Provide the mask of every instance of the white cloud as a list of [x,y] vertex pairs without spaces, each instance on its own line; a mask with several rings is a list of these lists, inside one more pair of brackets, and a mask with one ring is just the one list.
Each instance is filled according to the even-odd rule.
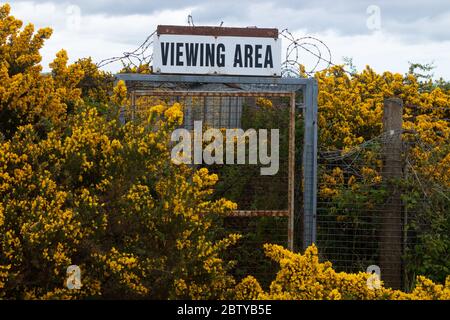
[[[217,4],[214,13],[209,15],[212,5],[184,6],[174,9],[157,9],[139,12],[135,10],[128,14],[115,15],[97,10],[93,13],[81,11],[81,17],[77,17],[77,12],[71,8],[69,2],[20,2],[12,2],[12,13],[25,22],[32,22],[38,27],[51,26],[55,32],[42,51],[44,68],[53,60],[56,52],[63,48],[67,50],[72,61],[82,57],[92,56],[97,61],[114,56],[120,56],[123,52],[133,50],[160,24],[186,24],[188,14],[197,12],[200,18],[197,23],[219,24],[221,18],[225,18],[225,26],[243,26],[254,25],[268,27],[289,28],[296,31],[296,36],[303,36],[307,33],[316,30],[314,35],[325,42],[331,49],[334,63],[342,63],[342,56],[352,57],[358,69],[363,69],[367,63],[379,72],[387,70],[404,73],[408,68],[408,61],[426,63],[434,61],[436,66],[435,75],[450,79],[450,40],[448,35],[450,11],[446,9],[432,17],[425,15],[419,19],[413,18],[414,22],[391,18],[385,19],[390,13],[382,9],[382,32],[372,33],[365,27],[366,11],[344,10],[343,6],[328,10],[324,1],[320,2],[323,7],[312,6],[296,9],[291,5],[275,5],[269,2],[249,2],[244,6],[247,11],[236,12],[235,8],[240,2]],[[300,61],[310,66],[314,64],[312,57],[304,51]],[[107,67],[112,71],[116,71],[121,66],[117,65]],[[109,2],[114,6],[114,2],[104,0],[104,5]],[[319,26],[315,20],[320,20]]]
[[448,54],[450,51],[450,41],[430,41],[413,43],[404,41],[397,35],[387,33],[382,31],[366,35],[346,36],[339,36],[332,32],[323,33],[317,36],[321,39],[330,47],[336,62],[342,62],[342,57],[347,56],[351,57],[358,70],[362,70],[366,65],[370,65],[374,69],[379,72],[388,71],[404,73],[408,70],[409,66],[408,62],[428,63],[433,62],[437,68],[434,72],[436,78],[441,77],[446,79],[450,79],[450,59]]
[[[113,16],[102,14],[85,15],[82,11],[79,17],[75,16],[70,4],[58,5],[51,3],[36,4],[31,2],[20,2],[12,5],[12,14],[26,23],[31,22],[38,28],[50,26],[53,30],[53,36],[46,42],[42,52],[44,69],[53,60],[57,52],[63,48],[67,50],[72,61],[85,57],[92,56],[96,62],[114,56],[121,56],[123,52],[133,51],[147,36],[153,32],[158,24],[164,24],[169,16],[172,24],[184,24],[187,16],[191,10],[186,9],[167,11],[167,10],[155,12],[150,15],[142,15],[136,14],[124,16]],[[110,66],[117,69],[120,65]],[[79,25],[73,24],[78,21]]]

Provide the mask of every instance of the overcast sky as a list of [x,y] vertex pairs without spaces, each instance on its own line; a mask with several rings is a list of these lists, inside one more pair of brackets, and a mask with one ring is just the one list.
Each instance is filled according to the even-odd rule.
[[[72,61],[82,57],[91,56],[97,61],[133,50],[160,24],[187,25],[188,15],[192,15],[195,25],[206,25],[243,26],[275,27],[281,30],[287,28],[298,37],[312,35],[323,41],[331,50],[333,62],[339,64],[344,56],[352,58],[357,68],[361,69],[368,64],[380,72],[387,70],[403,73],[408,70],[408,61],[423,63],[433,62],[436,67],[435,76],[450,79],[450,0],[383,0],[379,1],[351,0],[346,1],[324,0],[295,1],[291,0],[224,0],[220,1],[206,0],[152,0],[93,0],[55,1],[37,0],[33,1],[11,0],[12,14],[26,22],[32,22],[38,27],[51,26],[54,31],[52,38],[46,44],[42,52],[44,58],[43,63],[45,68],[62,47],[67,50]],[[311,67],[314,62],[310,54],[301,51],[300,61]],[[105,68],[117,72],[118,65],[113,65]]]

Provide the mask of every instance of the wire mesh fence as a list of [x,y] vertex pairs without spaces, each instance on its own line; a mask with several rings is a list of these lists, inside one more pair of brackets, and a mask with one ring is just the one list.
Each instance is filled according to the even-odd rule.
[[[384,143],[389,143],[382,136],[347,152],[323,152],[319,154],[319,172],[318,228],[318,237],[317,242],[324,259],[332,261],[337,270],[349,272],[365,271],[369,265],[379,265],[380,245],[381,241],[385,237],[380,233],[382,228],[391,225],[398,225],[399,222],[394,219],[385,218],[383,213],[388,209],[392,209],[392,197],[386,189],[387,181],[383,181],[381,170],[383,158],[382,147]],[[391,272],[390,267],[383,268],[383,273]],[[393,238],[393,242],[402,240]],[[401,166],[395,169],[402,170]]]
[[[365,272],[370,265],[380,266],[382,279],[390,279],[389,286],[411,290],[416,274],[430,272],[424,267],[423,253],[431,248],[430,243],[439,239],[448,238],[448,226],[445,221],[450,207],[450,190],[448,186],[437,184],[432,177],[424,172],[417,172],[420,167],[416,166],[414,153],[419,149],[431,152],[432,148],[423,142],[417,134],[402,130],[394,133],[388,132],[349,150],[344,150],[319,153],[319,188],[318,201],[317,242],[322,259],[332,261],[337,271],[354,272]],[[442,260],[440,265],[445,269],[449,257],[446,249],[441,250]],[[397,157],[397,162],[388,160]],[[435,226],[439,219],[440,227]],[[435,258],[430,257],[428,263]],[[434,274],[439,274],[435,269]]]
[[[218,95],[197,93],[193,96],[187,96],[171,92],[159,93],[154,95],[150,94],[137,98],[135,117],[139,117],[139,113],[158,103],[165,103],[169,105],[178,102],[183,106],[184,116],[182,127],[192,132],[199,126],[203,139],[209,129],[219,129],[221,134],[221,155],[216,158],[214,163],[210,164],[205,163],[195,164],[198,168],[205,165],[211,173],[216,173],[221,177],[215,188],[215,198],[224,197],[237,203],[239,210],[234,216],[288,216],[289,150],[289,141],[290,97],[274,97],[270,94],[259,93],[252,96],[227,95],[223,94]],[[274,165],[273,174],[263,175],[261,169]],[[202,152],[211,142],[215,142],[216,136],[208,141],[203,140]],[[227,148],[233,148],[233,158],[227,159]],[[272,140],[272,130],[277,130],[277,138]],[[271,163],[263,163],[262,157],[268,157]],[[241,130],[242,136],[236,136],[236,130]],[[277,143],[276,149],[271,146],[272,141]],[[244,155],[243,160],[238,158],[241,151]],[[226,141],[233,138],[235,141]]]
[[275,277],[279,269],[277,264],[273,262],[265,256],[263,245],[267,243],[271,243],[286,246],[287,238],[288,218],[282,216],[278,217],[273,215],[264,217],[263,216],[247,217],[228,217],[224,219],[224,231],[228,233],[237,233],[243,235],[238,244],[232,248],[227,258],[236,262],[232,270],[232,272],[236,279],[242,279],[250,274],[255,277],[264,289],[268,289],[271,282]]
[[[302,142],[302,116],[300,112],[292,113],[293,108],[292,93],[284,88],[262,85],[242,85],[206,84],[194,86],[162,84],[162,86],[135,90],[132,97],[134,109],[130,117],[135,120],[144,115],[149,108],[160,103],[169,105],[176,103],[182,104],[184,116],[182,127],[193,133],[200,128],[204,137],[210,129],[218,129],[222,135],[223,155],[219,155],[217,159],[223,156],[222,161],[216,161],[211,164],[203,163],[192,164],[197,168],[206,167],[210,173],[216,173],[219,177],[212,199],[226,198],[236,203],[239,209],[222,219],[221,226],[216,226],[219,238],[222,234],[239,233],[242,237],[238,244],[231,250],[226,258],[235,262],[232,272],[237,279],[250,275],[255,276],[266,288],[274,278],[278,267],[265,256],[263,246],[266,242],[288,246],[289,236],[290,202],[289,197],[294,191],[290,184],[301,172],[294,172],[293,157],[294,152],[292,140],[295,136]],[[228,136],[230,130],[242,130],[244,139]],[[209,144],[215,142],[216,136],[212,139],[203,141],[202,150],[206,150]],[[271,175],[262,175],[262,168],[275,167]],[[228,160],[226,154],[231,144],[233,151],[233,158]],[[241,148],[244,153],[245,162],[239,162],[238,156]],[[256,150],[251,148],[252,139],[256,139]],[[297,124],[297,131],[292,131],[292,122]],[[274,130],[277,131],[278,139],[273,140]],[[264,157],[270,157],[270,164]],[[217,148],[213,155],[217,156]]]
[[[210,129],[217,129],[222,133],[224,146],[231,140],[226,134],[227,129],[253,130],[257,137],[260,129],[279,129],[279,165],[275,174],[270,176],[261,175],[261,169],[268,166],[257,157],[255,162],[250,161],[249,145],[252,138],[248,134],[242,143],[246,161],[238,164],[235,157],[240,144],[233,140],[233,165],[224,162],[209,164],[196,163],[196,167],[206,166],[210,172],[218,174],[219,180],[215,188],[214,198],[227,198],[237,203],[239,209],[219,223],[224,233],[240,233],[243,237],[237,246],[230,251],[228,259],[237,261],[232,273],[239,279],[250,274],[256,276],[263,286],[268,286],[278,268],[264,256],[263,243],[274,243],[300,250],[314,242],[318,245],[322,260],[331,260],[337,270],[352,272],[365,271],[371,264],[380,266],[383,279],[388,279],[388,286],[410,289],[416,274],[446,274],[448,255],[445,251],[445,243],[450,244],[448,226],[442,224],[449,211],[449,186],[436,183],[433,172],[423,172],[424,164],[418,162],[417,152],[426,152],[428,161],[441,157],[445,150],[436,156],[432,145],[415,132],[388,130],[383,134],[350,149],[319,152],[318,168],[315,166],[317,131],[314,112],[315,101],[314,86],[308,86],[308,79],[285,85],[263,80],[221,78],[217,80],[208,78],[188,77],[181,81],[175,76],[150,76],[157,80],[126,83],[132,94],[134,110],[132,117],[138,117],[141,111],[156,104],[177,102],[184,106],[184,120],[182,127],[190,131],[200,128],[203,135]],[[444,246],[434,245],[441,242],[436,237],[444,238]],[[428,263],[442,257],[443,263]],[[207,147],[212,141],[202,143],[202,149]],[[168,77],[177,81],[162,81]],[[319,179],[316,187],[315,179],[318,175]],[[269,142],[267,152],[272,150]],[[431,268],[441,268],[435,272]],[[434,167],[431,161],[427,166]]]
[[[241,142],[246,160],[238,164],[234,154],[232,163],[195,164],[197,168],[205,166],[219,177],[213,198],[228,198],[238,204],[238,210],[218,223],[223,233],[241,233],[243,239],[228,254],[228,259],[237,261],[232,271],[238,280],[247,275],[254,275],[266,288],[279,269],[264,256],[263,243],[276,243],[298,251],[314,242],[318,245],[322,260],[330,260],[338,271],[365,272],[370,265],[380,265],[382,278],[389,280],[388,286],[410,289],[416,274],[437,275],[433,280],[442,281],[438,276],[448,274],[448,251],[445,244],[450,245],[448,219],[450,189],[448,185],[436,183],[437,170],[432,169],[440,162],[432,163],[445,156],[445,150],[434,147],[430,139],[425,141],[419,133],[406,130],[391,130],[350,149],[319,152],[318,168],[316,162],[317,127],[316,123],[317,87],[312,80],[298,79],[294,82],[284,79],[284,84],[265,79],[186,77],[181,82],[177,76],[150,76],[152,81],[132,81],[126,85],[132,93],[134,117],[138,117],[140,111],[156,104],[177,102],[184,106],[184,120],[182,127],[190,131],[200,128],[203,135],[210,129],[217,129],[222,133],[224,146],[233,140],[233,148],[238,154],[238,143],[226,135],[226,129],[255,130],[256,136],[260,129],[279,129],[279,165],[275,174],[270,176],[261,175],[261,169],[268,166],[257,157],[255,162],[250,162],[249,145],[252,137],[248,136]],[[424,161],[417,153],[426,153],[426,164],[418,162]],[[211,141],[202,143],[202,148],[206,148]],[[269,142],[267,152],[273,151]]]

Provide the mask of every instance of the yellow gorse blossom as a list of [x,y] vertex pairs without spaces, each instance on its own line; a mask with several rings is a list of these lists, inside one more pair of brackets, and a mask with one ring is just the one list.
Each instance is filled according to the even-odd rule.
[[368,286],[369,273],[360,273],[352,274],[334,271],[330,262],[320,262],[317,249],[314,245],[308,248],[304,254],[293,253],[279,245],[265,245],[266,254],[280,265],[280,270],[272,283],[268,291],[264,291],[254,277],[250,276],[242,280],[236,287],[236,298],[241,299],[309,300],[323,299],[330,300],[352,299],[403,300],[450,299],[450,275],[445,285],[438,285],[423,277],[418,277],[415,289],[410,293],[390,289],[383,286],[376,288]]

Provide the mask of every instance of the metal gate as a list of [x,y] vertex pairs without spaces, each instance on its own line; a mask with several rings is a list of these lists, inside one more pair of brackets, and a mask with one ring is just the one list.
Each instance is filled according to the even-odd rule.
[[[184,128],[192,128],[194,120],[202,120],[209,126],[215,128],[242,128],[244,106],[250,105],[260,98],[265,97],[281,106],[280,111],[288,113],[288,121],[279,124],[286,130],[288,150],[285,173],[281,180],[286,181],[286,190],[280,190],[280,197],[285,196],[286,206],[264,208],[256,207],[243,203],[237,211],[233,213],[233,217],[254,219],[266,217],[275,217],[287,219],[284,244],[290,249],[307,247],[316,241],[316,208],[317,174],[317,84],[314,78],[278,78],[256,77],[170,75],[148,74],[118,74],[117,79],[125,81],[131,98],[134,118],[139,112],[139,108],[146,106],[139,106],[138,100],[147,97],[147,107],[151,105],[152,99],[164,99],[171,102],[180,101],[185,107]],[[301,131],[302,144],[294,138],[299,130]],[[264,190],[257,190],[260,196],[264,196]]]

